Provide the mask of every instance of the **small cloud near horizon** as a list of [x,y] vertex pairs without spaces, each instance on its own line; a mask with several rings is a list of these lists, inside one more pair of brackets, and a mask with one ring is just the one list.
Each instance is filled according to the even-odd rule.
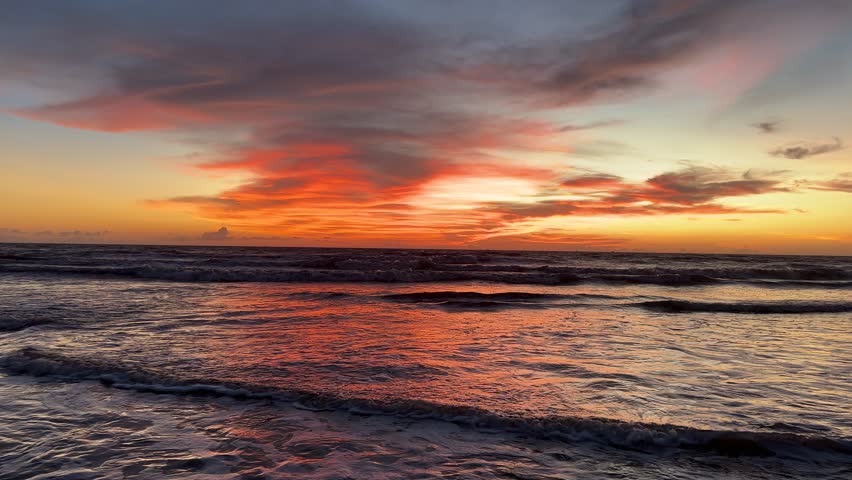
[[213,232],[203,232],[200,238],[203,240],[214,240],[218,241],[225,240],[229,238],[229,230],[224,226]]
[[44,230],[39,230],[33,231],[16,228],[6,227],[0,227],[0,239],[19,241],[36,241],[40,242],[45,241],[91,241],[107,237],[113,232],[108,230],[94,231],[88,231],[76,229],[64,231]]

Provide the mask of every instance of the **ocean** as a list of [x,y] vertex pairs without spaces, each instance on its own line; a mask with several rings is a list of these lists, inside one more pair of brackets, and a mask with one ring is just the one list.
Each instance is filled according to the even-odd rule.
[[852,478],[852,257],[484,251],[0,244],[0,479],[383,479],[436,478],[551,479]]

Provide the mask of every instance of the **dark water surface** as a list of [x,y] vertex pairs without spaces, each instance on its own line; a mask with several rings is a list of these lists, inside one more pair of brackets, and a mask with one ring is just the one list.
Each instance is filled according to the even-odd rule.
[[720,255],[106,246],[0,245],[0,479],[190,478],[852,478],[852,258]]

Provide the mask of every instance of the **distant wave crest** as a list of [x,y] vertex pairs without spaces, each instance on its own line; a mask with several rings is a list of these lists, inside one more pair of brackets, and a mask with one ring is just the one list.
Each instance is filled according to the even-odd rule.
[[234,265],[230,266],[185,265],[175,262],[113,265],[81,265],[22,263],[0,264],[0,272],[13,272],[42,274],[106,276],[184,282],[268,282],[291,283],[303,282],[352,283],[374,282],[379,283],[418,283],[472,281],[509,284],[554,285],[576,284],[585,282],[619,284],[644,284],[670,286],[685,286],[715,284],[729,282],[745,282],[768,286],[788,286],[822,288],[850,288],[852,282],[842,280],[850,277],[844,272],[820,269],[810,271],[762,270],[753,272],[745,271],[700,270],[693,272],[677,271],[673,269],[622,268],[534,267],[487,265],[454,265],[441,268],[395,268],[391,265],[378,263],[367,269],[369,262],[358,262],[360,269],[341,268],[337,269],[284,266],[267,267]]

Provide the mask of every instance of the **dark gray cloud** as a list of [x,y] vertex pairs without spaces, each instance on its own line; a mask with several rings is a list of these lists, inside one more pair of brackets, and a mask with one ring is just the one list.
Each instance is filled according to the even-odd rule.
[[719,198],[760,194],[764,193],[788,191],[786,187],[781,187],[777,174],[782,172],[764,174],[749,170],[738,176],[724,169],[694,166],[682,170],[661,174],[646,180],[647,191],[635,194],[646,200],[684,205],[691,205],[705,203]]
[[636,0],[628,3],[618,16],[592,34],[580,38],[552,39],[546,44],[508,46],[497,50],[491,63],[500,67],[485,70],[482,74],[491,77],[500,75],[503,84],[520,91],[547,104],[566,105],[594,101],[620,99],[651,91],[656,87],[659,74],[713,47],[724,35],[743,27],[743,20],[768,5],[764,0],[698,0],[687,2],[676,2],[661,0]]
[[619,120],[605,120],[584,124],[576,124],[564,125],[558,128],[558,131],[563,132],[581,131],[595,129],[610,126],[620,125],[625,122]]
[[[379,2],[352,1],[320,1],[283,4],[254,2],[158,2],[128,1],[119,8],[108,2],[18,2],[5,8],[0,24],[0,64],[21,78],[38,74],[39,81],[72,83],[69,79],[78,78],[75,89],[97,84],[102,90],[72,101],[35,109],[33,114],[77,125],[88,119],[90,128],[110,128],[102,122],[92,121],[92,111],[118,106],[120,99],[144,100],[168,110],[169,115],[123,126],[127,129],[173,127],[176,122],[222,121],[222,117],[250,125],[278,118],[280,128],[288,127],[293,118],[309,119],[308,126],[334,124],[341,114],[360,115],[370,112],[388,122],[396,112],[422,108],[458,111],[441,96],[465,92],[456,81],[475,82],[482,92],[490,85],[508,83],[516,95],[531,99],[547,98],[559,104],[609,97],[616,98],[654,86],[656,74],[712,45],[727,25],[766,0],[697,0],[675,7],[670,0],[635,0],[616,14],[623,2],[602,3],[593,16],[598,24],[583,30],[564,25],[557,31],[559,16],[592,9],[584,2],[544,2],[536,8],[504,2],[502,13],[488,18],[512,18],[512,11],[527,18],[527,28],[507,29],[504,21],[481,19],[482,9],[494,10],[487,2],[468,2],[452,9],[413,2],[395,10]],[[474,32],[446,19],[450,9],[455,17],[479,21]]]
[[588,175],[583,175],[571,177],[562,181],[561,184],[563,187],[588,189],[603,188],[611,187],[622,183],[623,181],[621,177],[615,175],[605,174],[586,174]]
[[760,132],[768,134],[769,133],[773,133],[777,132],[780,126],[781,121],[764,121],[758,122],[752,124],[751,126],[759,130]]
[[212,232],[205,232],[199,237],[203,240],[211,240],[220,241],[225,240],[229,238],[229,231],[226,227],[222,227],[217,230]]
[[843,149],[844,145],[840,138],[834,137],[832,143],[808,143],[802,142],[777,148],[771,151],[770,154],[777,157],[782,157],[790,159],[802,159],[813,156],[837,151]]

